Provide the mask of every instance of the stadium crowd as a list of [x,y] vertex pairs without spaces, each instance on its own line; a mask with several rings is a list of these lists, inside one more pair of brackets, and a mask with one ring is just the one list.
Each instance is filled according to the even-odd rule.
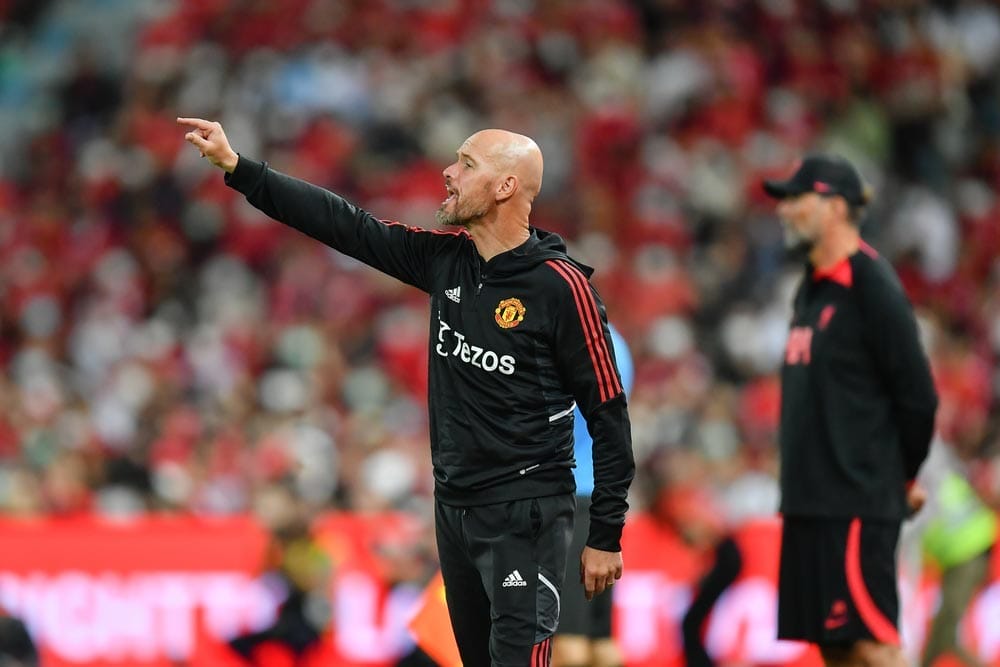
[[536,138],[546,157],[545,181],[532,223],[565,235],[576,258],[596,267],[595,282],[635,357],[636,381],[630,402],[638,472],[632,507],[656,509],[673,480],[692,481],[716,497],[729,520],[776,509],[777,380],[798,266],[787,258],[773,208],[760,191],[761,178],[787,175],[803,151],[837,151],[857,163],[878,194],[864,235],[895,262],[919,313],[942,398],[938,432],[946,440],[985,426],[998,384],[992,365],[1000,340],[1000,9],[986,0],[282,0],[0,0],[0,511],[20,515],[98,513],[124,517],[146,512],[238,513],[253,510],[274,524],[288,509],[288,488],[307,516],[331,508],[409,510],[427,517],[432,492],[425,411],[427,303],[424,296],[262,217],[185,147],[175,115],[222,120],[236,149],[342,193],[381,217],[429,227],[444,192],[441,172],[464,137],[483,127],[506,127]]

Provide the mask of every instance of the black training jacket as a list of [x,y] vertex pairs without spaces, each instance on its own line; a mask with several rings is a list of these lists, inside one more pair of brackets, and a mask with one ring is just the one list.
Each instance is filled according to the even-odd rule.
[[906,484],[915,477],[928,449],[933,432],[937,398],[927,359],[921,346],[912,308],[890,264],[864,243],[860,250],[828,271],[819,274],[809,265],[794,300],[794,312],[782,372],[782,398],[780,431],[782,510],[785,515],[901,519],[907,514]]
[[431,295],[429,399],[430,433],[436,497],[445,504],[471,506],[573,492],[573,406],[579,404],[593,439],[595,489],[592,499],[589,545],[602,550],[619,551],[629,485],[634,473],[629,417],[601,300],[587,279],[592,270],[569,259],[561,237],[533,228],[526,243],[484,262],[467,231],[430,231],[379,220],[335,194],[268,168],[266,164],[242,157],[226,183],[246,196],[250,203],[268,215],[332,247]]

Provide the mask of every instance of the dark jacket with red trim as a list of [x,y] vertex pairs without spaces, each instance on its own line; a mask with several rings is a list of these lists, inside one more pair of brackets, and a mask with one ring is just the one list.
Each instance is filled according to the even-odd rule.
[[429,400],[430,433],[436,497],[442,502],[463,507],[573,492],[573,406],[579,404],[593,439],[595,489],[592,497],[589,545],[604,550],[619,551],[628,489],[634,473],[629,416],[612,348],[603,304],[588,279],[592,270],[571,260],[560,237],[534,228],[525,244],[484,262],[467,232],[428,231],[379,220],[333,193],[270,169],[265,164],[242,157],[227,182],[263,212],[336,249],[431,295]]
[[786,515],[899,519],[907,515],[906,487],[926,457],[934,426],[937,398],[927,359],[922,348],[912,308],[891,265],[865,243],[860,250],[830,270],[819,274],[809,265],[795,297],[793,318],[782,371],[781,448],[782,512]]

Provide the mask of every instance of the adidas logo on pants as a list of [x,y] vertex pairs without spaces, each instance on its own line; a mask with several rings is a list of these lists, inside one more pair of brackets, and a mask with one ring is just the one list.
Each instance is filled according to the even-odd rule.
[[502,584],[503,587],[523,587],[527,586],[527,582],[522,578],[518,570],[516,568],[506,577]]

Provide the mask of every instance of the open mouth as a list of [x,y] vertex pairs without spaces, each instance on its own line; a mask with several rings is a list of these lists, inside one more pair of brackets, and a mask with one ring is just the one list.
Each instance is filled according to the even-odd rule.
[[446,185],[447,197],[441,202],[442,206],[447,204],[456,198],[457,194],[451,187]]

